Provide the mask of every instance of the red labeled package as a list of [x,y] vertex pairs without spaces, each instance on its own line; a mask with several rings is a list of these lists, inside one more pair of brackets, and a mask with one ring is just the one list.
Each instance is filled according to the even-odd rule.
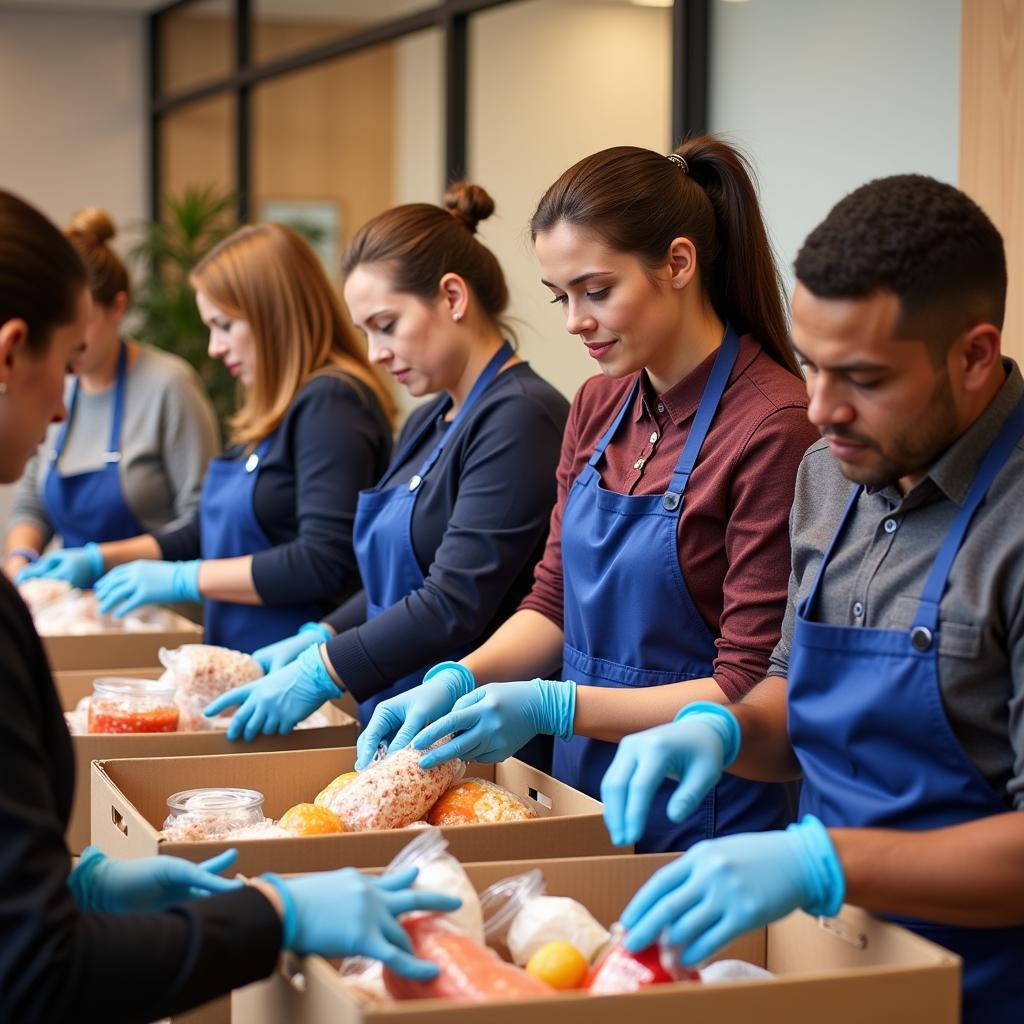
[[635,954],[625,950],[620,938],[591,969],[581,987],[596,995],[608,995],[630,993],[648,986],[686,980],[699,981],[699,974],[679,964],[670,950],[664,950],[656,943]]
[[438,964],[441,974],[431,982],[417,982],[404,978],[385,968],[384,982],[389,994],[396,1000],[440,998],[471,1002],[482,1002],[551,996],[554,991],[550,986],[526,973],[523,969],[504,961],[491,949],[478,943],[455,925],[444,915],[425,914],[406,916],[401,922],[410,937],[415,955]]

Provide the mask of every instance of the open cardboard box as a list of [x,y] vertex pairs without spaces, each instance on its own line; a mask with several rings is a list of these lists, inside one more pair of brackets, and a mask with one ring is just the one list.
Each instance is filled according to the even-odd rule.
[[183,644],[203,643],[203,630],[201,626],[166,608],[172,627],[166,630],[142,630],[136,631],[114,630],[82,635],[50,635],[41,637],[52,670],[122,670],[129,666],[154,665],[158,663],[158,652],[161,647],[175,648]]
[[[311,801],[335,776],[353,769],[356,750],[346,749],[234,754],[220,757],[184,757],[101,761],[92,765],[92,841],[112,857],[136,857],[162,853],[201,861],[233,845],[240,853],[235,869],[247,876],[265,871],[304,872],[349,866],[370,867],[385,865],[417,832],[407,829],[292,838],[169,843],[159,840],[158,832],[167,815],[166,799],[175,792],[196,787],[232,786],[256,789],[265,795],[264,814],[277,819],[293,804]],[[470,764],[466,775],[496,781],[530,802],[541,816],[537,820],[444,828],[452,853],[463,861],[560,856],[595,856],[615,852],[602,820],[602,804],[522,762],[512,759],[497,765]]]
[[[581,992],[554,993],[551,998],[481,1004],[434,1000],[400,1002],[385,1008],[371,1007],[355,999],[340,981],[335,964],[319,957],[286,958],[275,976],[232,993],[232,1020],[250,1024],[390,1024],[410,1017],[423,1024],[564,1024],[568,1020],[597,1024],[617,1024],[629,1020],[652,1024],[818,1024],[905,1024],[909,1021],[933,1024],[957,1024],[960,1020],[960,961],[955,955],[899,927],[847,905],[836,919],[819,919],[800,912],[737,939],[714,959],[740,958],[767,968],[778,977],[704,985],[686,982],[656,986],[632,995],[593,997]],[[548,894],[572,897],[585,905],[606,927],[614,922],[632,895],[656,871],[679,855],[644,855],[464,864],[478,892],[499,879],[538,867],[544,872]]]
[[[147,734],[81,735],[72,737],[75,761],[75,786],[71,817],[65,838],[72,854],[80,854],[89,843],[91,826],[90,799],[91,761],[118,758],[154,758],[193,755],[227,755],[237,753],[242,745],[227,740],[224,731]],[[355,720],[328,702],[323,709],[332,724],[323,727],[297,730],[285,736],[263,736],[245,746],[244,750],[271,751],[349,747],[354,743],[359,729]],[[91,695],[95,678],[114,674],[100,670],[55,672],[54,679],[63,710],[72,711],[81,698]],[[164,671],[163,667],[131,669],[117,672],[118,676],[149,679],[158,678]]]

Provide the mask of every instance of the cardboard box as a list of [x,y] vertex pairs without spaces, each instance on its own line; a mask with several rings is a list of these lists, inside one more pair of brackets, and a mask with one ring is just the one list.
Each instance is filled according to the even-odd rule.
[[[658,986],[627,996],[592,997],[580,992],[554,993],[550,999],[473,1004],[441,1000],[407,1001],[376,1010],[357,1001],[341,983],[335,965],[319,957],[285,958],[281,970],[269,979],[237,991],[232,995],[232,1020],[255,1024],[386,1024],[412,1017],[420,1024],[562,1024],[568,1020],[597,1024],[619,1024],[629,1020],[652,1024],[739,1024],[905,1024],[909,1021],[948,1024],[960,1022],[960,960],[940,947],[856,908],[844,907],[838,918],[825,920],[798,912],[763,929],[741,936],[714,959],[736,957],[768,968],[777,978],[706,985],[681,983]],[[677,855],[660,854],[464,865],[478,891],[500,879],[538,866],[544,873],[549,894],[577,898],[608,927],[642,883]]]
[[[240,851],[236,869],[246,875],[265,871],[304,872],[347,866],[370,867],[385,865],[416,833],[408,829],[296,838],[217,842],[171,843],[159,841],[158,831],[167,815],[166,797],[177,791],[204,786],[235,786],[255,789],[265,794],[264,813],[276,819],[293,804],[309,801],[336,776],[354,768],[355,748],[336,750],[311,750],[282,753],[249,753],[217,758],[183,757],[143,760],[100,761],[92,766],[92,841],[111,856],[133,857],[164,853],[201,861],[232,845]],[[538,820],[445,828],[452,853],[464,861],[553,856],[595,856],[614,852],[602,819],[600,803],[515,759],[496,765],[469,765],[469,775],[493,780],[531,802],[541,816]]]
[[[118,758],[155,758],[194,755],[199,756],[236,754],[242,745],[226,739],[224,732],[183,732],[155,734],[81,735],[72,737],[75,760],[75,786],[71,819],[65,836],[71,853],[78,854],[89,844],[91,827],[90,796],[91,761]],[[328,703],[324,709],[331,721],[328,727],[295,730],[286,736],[262,736],[243,748],[248,751],[275,751],[317,748],[348,748],[355,742],[359,727],[353,718]],[[63,710],[72,710],[81,698],[93,693],[93,682],[97,677],[111,674],[96,670],[55,673],[54,678]],[[151,679],[159,677],[165,669],[159,667],[128,670],[116,673],[120,676]]]
[[170,630],[134,631],[112,630],[98,633],[81,635],[58,635],[42,636],[42,640],[52,671],[77,670],[122,670],[130,666],[157,665],[160,647],[174,648],[183,644],[203,642],[203,631],[201,626],[169,610],[173,625]]

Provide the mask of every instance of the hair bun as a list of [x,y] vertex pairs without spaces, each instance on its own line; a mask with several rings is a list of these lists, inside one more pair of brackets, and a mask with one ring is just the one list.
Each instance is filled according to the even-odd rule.
[[451,184],[444,197],[443,205],[452,217],[464,224],[471,233],[475,233],[478,223],[488,218],[495,211],[495,203],[488,193],[480,186],[463,181]]
[[99,246],[115,237],[116,233],[115,225],[110,217],[103,209],[91,207],[77,211],[73,216],[67,231],[68,235],[73,236],[90,245]]

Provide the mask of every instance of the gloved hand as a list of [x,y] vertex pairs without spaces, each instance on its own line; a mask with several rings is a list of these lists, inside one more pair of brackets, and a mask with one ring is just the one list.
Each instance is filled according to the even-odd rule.
[[421,731],[414,739],[412,745],[421,751],[450,733],[456,733],[453,739],[424,755],[419,763],[424,771],[454,758],[487,763],[502,761],[539,734],[552,734],[567,739],[572,738],[576,699],[576,683],[571,681],[553,681],[536,679],[531,681],[487,684],[460,698],[449,713]]
[[43,578],[63,580],[80,589],[89,589],[104,572],[104,561],[98,545],[94,543],[89,543],[80,548],[66,548],[43,555],[35,562],[23,568],[19,573],[16,580],[18,584],[33,578]]
[[668,802],[667,815],[674,822],[683,822],[719,780],[723,771],[736,759],[740,744],[740,729],[735,717],[721,705],[703,701],[692,703],[680,711],[673,722],[624,737],[602,781],[601,790],[605,821],[612,841],[617,845],[634,845],[643,835],[654,794],[665,778],[679,779],[680,784]]
[[171,562],[164,561],[138,560],[115,567],[95,583],[95,589],[101,613],[114,612],[115,617],[120,618],[142,605],[170,603],[180,601],[199,601],[201,597],[198,584],[200,560]]
[[629,930],[625,940],[626,949],[636,953],[658,940],[665,928],[669,945],[683,947],[681,962],[689,967],[700,963],[741,933],[763,926],[801,908],[814,915],[834,916],[842,905],[846,888],[843,870],[827,830],[817,818],[807,814],[801,823],[791,825],[784,831],[742,834],[699,842],[675,862],[660,870],[638,891],[621,916],[621,923]]
[[294,661],[301,653],[314,644],[325,643],[331,639],[334,634],[324,625],[318,622],[307,622],[300,627],[297,634],[256,650],[251,654],[266,674],[272,673]]
[[356,770],[363,770],[370,762],[381,744],[385,743],[391,751],[403,748],[426,726],[450,712],[460,697],[472,692],[477,685],[471,670],[450,660],[434,666],[425,674],[422,684],[379,703],[375,709],[368,724],[358,737]]
[[396,973],[413,980],[428,981],[438,976],[438,965],[414,957],[408,935],[396,919],[399,915],[414,911],[452,912],[462,904],[458,898],[438,893],[417,891],[410,888],[418,871],[413,868],[376,877],[364,875],[351,867],[339,870],[283,880],[272,874],[261,876],[276,887],[284,905],[284,948],[300,954],[314,953],[327,957],[363,955],[379,960]]
[[97,847],[89,846],[83,853],[68,882],[77,906],[84,911],[124,913],[154,911],[179,902],[235,889],[245,884],[240,880],[222,878],[219,873],[230,867],[237,858],[237,851],[232,849],[199,864],[171,856],[157,856],[128,860],[109,859]]
[[206,717],[215,717],[229,707],[241,705],[234,714],[226,734],[228,740],[234,741],[241,738],[250,743],[259,734],[269,735],[290,733],[298,723],[318,709],[324,702],[341,696],[343,692],[330,675],[321,657],[320,645],[309,647],[294,661],[282,669],[251,683],[229,690],[210,703],[203,712]]

